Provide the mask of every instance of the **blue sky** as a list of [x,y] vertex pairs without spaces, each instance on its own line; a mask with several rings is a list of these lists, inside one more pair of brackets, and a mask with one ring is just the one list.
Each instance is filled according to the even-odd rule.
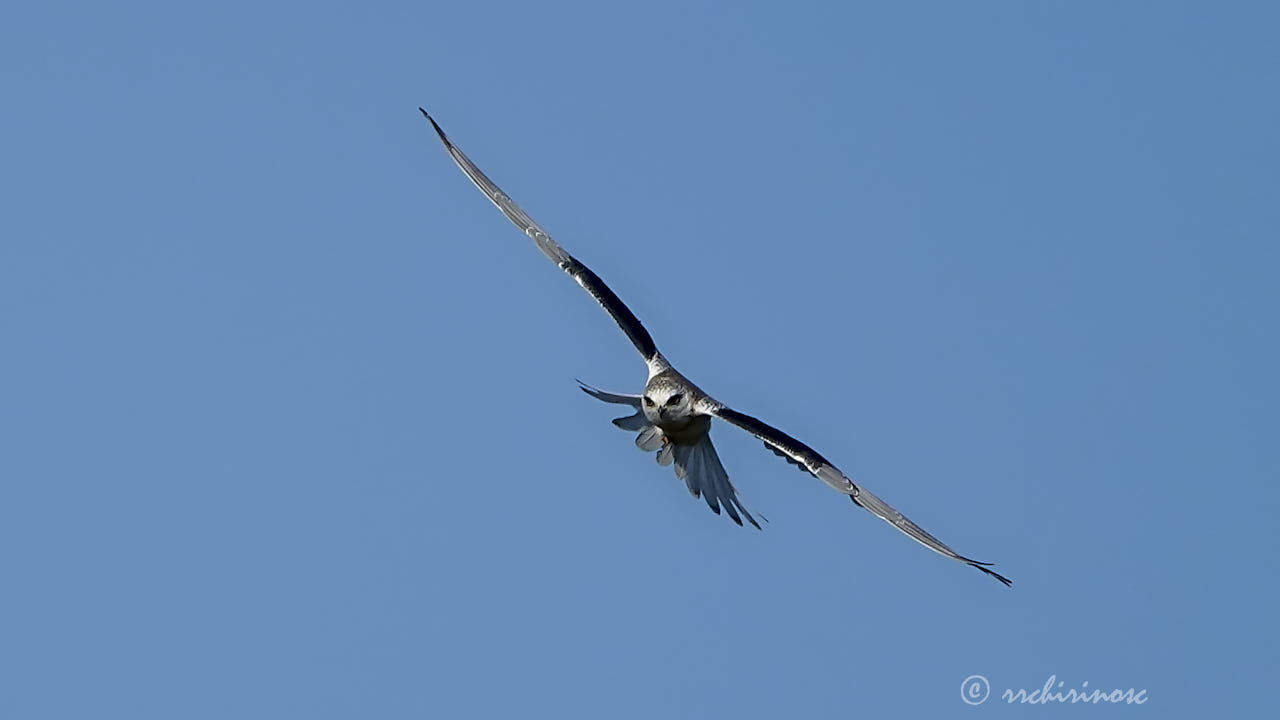
[[[1260,716],[1275,708],[1277,404],[1280,192],[1279,11],[1271,3],[748,3],[550,3],[276,4],[227,2],[196,9],[165,3],[10,3],[0,14],[3,88],[0,241],[1,490],[0,717],[11,718],[681,717],[1030,716],[1045,710],[1000,703],[1001,690],[1044,686],[1146,689],[1148,703],[1105,712],[1134,717]],[[609,282],[646,323],[667,356],[717,398],[793,433],[962,553],[996,562],[1013,589],[926,551],[725,425],[712,433],[747,507],[772,521],[759,533],[712,514],[608,422],[618,412],[579,393],[572,379],[637,392],[644,366],[608,318],[483,199],[449,161],[416,110],[420,104],[557,239]],[[962,703],[959,685],[971,674],[988,677],[993,697],[975,709]],[[1052,711],[1066,718],[1105,711],[1077,705]]]

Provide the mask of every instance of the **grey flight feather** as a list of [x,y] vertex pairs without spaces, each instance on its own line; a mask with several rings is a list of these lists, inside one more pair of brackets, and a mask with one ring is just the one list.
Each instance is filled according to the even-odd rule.
[[602,401],[615,404],[624,404],[639,408],[642,402],[642,395],[634,394],[621,394],[613,393],[601,390],[588,385],[579,380],[578,383],[581,389],[588,394]]
[[638,448],[645,451],[652,451],[659,450],[666,443],[661,429],[655,426],[647,425],[641,429],[634,442]]

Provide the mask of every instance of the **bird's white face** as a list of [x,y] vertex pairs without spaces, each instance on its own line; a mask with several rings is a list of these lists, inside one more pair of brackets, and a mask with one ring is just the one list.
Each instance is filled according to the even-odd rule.
[[678,429],[687,426],[695,414],[691,406],[691,394],[678,388],[660,386],[647,388],[642,400],[645,417],[653,424],[666,429]]

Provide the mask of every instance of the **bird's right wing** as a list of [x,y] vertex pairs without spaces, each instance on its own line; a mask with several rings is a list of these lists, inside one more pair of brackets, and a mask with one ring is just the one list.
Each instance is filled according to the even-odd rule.
[[659,355],[653,339],[636,316],[598,276],[561,247],[521,209],[460,150],[454,145],[434,119],[424,109],[418,108],[431,124],[448,153],[457,165],[508,219],[534,240],[539,249],[587,291],[611,316],[636,347],[647,363]]
[[926,547],[938,553],[971,566],[995,578],[1008,586],[1012,581],[987,567],[991,563],[983,563],[960,555],[886,503],[853,482],[825,458],[808,446],[785,433],[749,415],[719,405],[708,409],[712,414],[755,435],[773,452],[825,482],[838,491],[850,496],[851,500]]

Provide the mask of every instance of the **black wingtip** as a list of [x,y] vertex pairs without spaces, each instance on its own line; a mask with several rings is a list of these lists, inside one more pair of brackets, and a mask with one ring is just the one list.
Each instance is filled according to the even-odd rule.
[[440,138],[447,144],[449,143],[447,136],[442,129],[430,114],[423,108],[419,107],[420,111],[427,120],[429,121]]
[[995,563],[977,561],[966,557],[959,557],[959,559],[973,567],[995,578],[1001,582],[1007,587],[1011,587],[1012,581],[1006,577],[988,568]]
[[970,562],[971,565],[977,569],[993,577],[1002,583],[1007,587],[1011,587],[1012,581],[1008,578],[988,568],[983,566],[983,563]]

